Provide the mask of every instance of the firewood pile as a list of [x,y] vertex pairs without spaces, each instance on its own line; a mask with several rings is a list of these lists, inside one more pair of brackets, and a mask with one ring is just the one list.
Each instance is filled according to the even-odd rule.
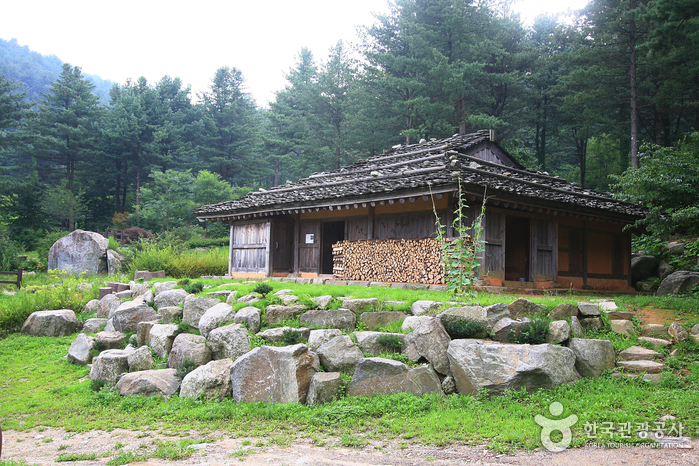
[[429,284],[443,284],[445,275],[443,266],[440,262],[441,252],[438,242],[433,238],[422,238],[420,239],[401,239],[341,241],[333,245],[333,273],[338,279],[349,280]]

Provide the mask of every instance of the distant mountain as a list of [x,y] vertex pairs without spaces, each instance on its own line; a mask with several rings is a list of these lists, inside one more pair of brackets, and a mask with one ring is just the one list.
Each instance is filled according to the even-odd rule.
[[[24,90],[27,94],[27,101],[37,101],[42,99],[41,93],[48,92],[50,84],[61,74],[63,62],[54,55],[46,56],[30,50],[27,46],[20,46],[15,38],[9,41],[0,39],[0,73],[8,79],[24,84]],[[108,105],[110,100],[109,91],[114,83],[96,76],[83,73],[95,86],[94,92],[100,99],[102,105]],[[80,64],[70,64],[79,67]]]

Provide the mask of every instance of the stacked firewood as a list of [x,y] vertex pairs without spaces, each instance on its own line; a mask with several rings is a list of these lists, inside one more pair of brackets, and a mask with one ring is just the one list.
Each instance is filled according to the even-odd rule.
[[430,284],[444,284],[444,269],[440,261],[441,251],[438,242],[433,238],[422,238],[420,239],[401,239],[341,241],[333,245],[334,274],[338,279],[349,280]]

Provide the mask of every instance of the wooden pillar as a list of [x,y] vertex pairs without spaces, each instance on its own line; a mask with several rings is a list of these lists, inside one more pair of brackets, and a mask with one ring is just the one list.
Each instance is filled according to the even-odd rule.
[[447,206],[447,210],[445,222],[446,222],[445,229],[445,233],[447,237],[454,237],[456,236],[453,223],[454,217],[455,206],[458,205],[458,201],[455,205],[454,193],[447,193],[448,199]]
[[582,269],[583,279],[583,286],[587,286],[588,261],[588,240],[589,226],[589,222],[586,218],[584,221],[583,238],[583,247],[582,262],[583,262],[582,266],[583,270]]
[[233,246],[234,234],[234,226],[231,222],[230,226],[229,247],[229,251],[228,272],[229,276],[232,275],[233,255],[234,250]]
[[632,239],[631,231],[627,231],[625,237],[626,241],[626,245],[625,252],[626,250],[625,260],[625,264],[628,271],[627,274],[628,284],[630,288],[633,288],[632,278],[631,271],[632,244],[631,245]]
[[269,219],[266,224],[267,241],[266,250],[267,263],[266,272],[266,276],[269,277],[273,276],[273,261],[274,249],[272,246],[273,234],[272,221],[273,220]]
[[369,205],[368,210],[368,214],[367,235],[367,239],[374,239],[374,210],[375,208],[371,205]]
[[295,213],[294,218],[293,255],[293,271],[294,275],[298,276],[299,272],[299,262],[300,224],[300,215]]

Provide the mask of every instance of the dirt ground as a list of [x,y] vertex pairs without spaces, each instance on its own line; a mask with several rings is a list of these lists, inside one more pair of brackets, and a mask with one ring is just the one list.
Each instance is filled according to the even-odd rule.
[[[557,453],[540,450],[510,454],[498,454],[481,446],[452,445],[445,447],[436,447],[415,445],[401,446],[397,442],[369,445],[362,448],[328,447],[313,446],[310,441],[299,440],[286,447],[267,444],[264,438],[230,438],[215,432],[207,436],[218,440],[194,448],[191,458],[177,461],[153,458],[143,462],[135,462],[130,465],[226,465],[351,466],[476,465],[511,465],[534,466],[545,465],[578,466],[619,465],[699,465],[699,440],[694,440],[680,448],[655,449],[636,447],[609,449],[587,447],[572,449]],[[59,428],[25,432],[5,431],[2,460],[24,460],[27,464],[55,465],[60,453],[85,454],[93,453],[99,458],[91,461],[73,461],[72,465],[104,465],[117,454],[117,444],[123,445],[122,451],[152,451],[154,440],[174,440],[178,442],[180,438],[167,437],[151,432],[142,432],[117,429],[111,432],[97,431],[82,433],[68,433]],[[265,444],[259,447],[254,444]]]

